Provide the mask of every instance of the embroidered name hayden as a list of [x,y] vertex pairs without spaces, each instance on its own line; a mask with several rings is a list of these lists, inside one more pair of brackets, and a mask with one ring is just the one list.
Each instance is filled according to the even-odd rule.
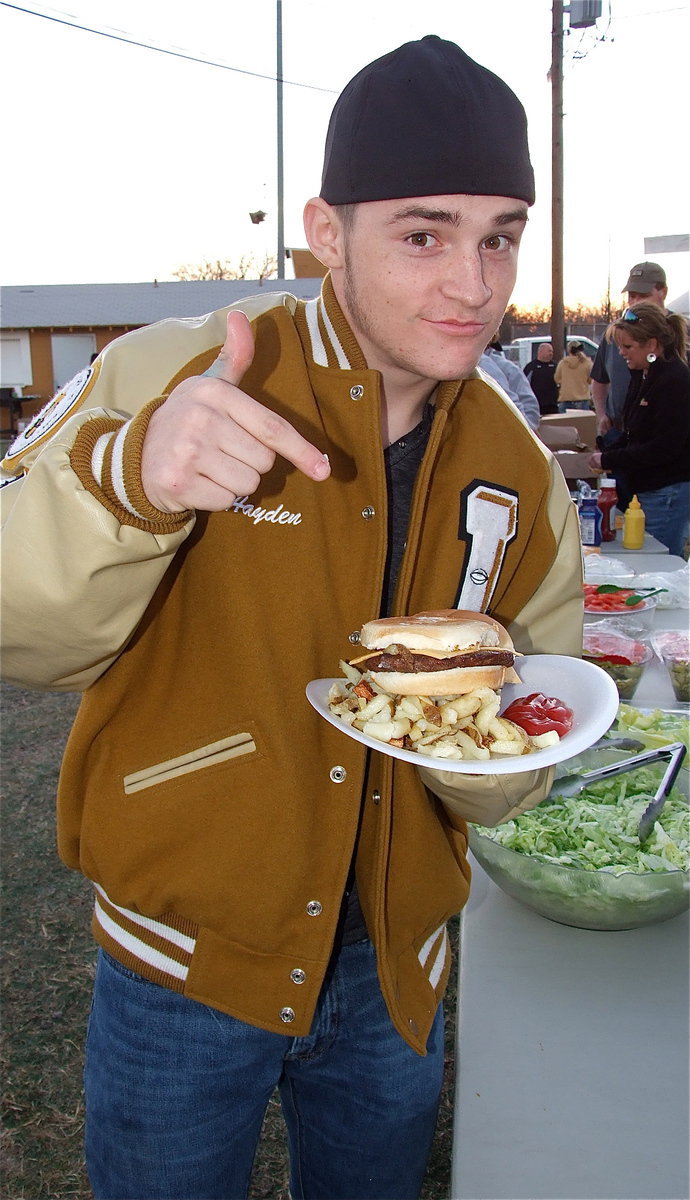
[[237,497],[228,510],[242,513],[250,517],[255,524],[265,521],[276,524],[287,525],[295,525],[301,523],[301,513],[291,513],[283,508],[282,503],[270,511],[247,502],[249,498],[246,495],[242,497]]

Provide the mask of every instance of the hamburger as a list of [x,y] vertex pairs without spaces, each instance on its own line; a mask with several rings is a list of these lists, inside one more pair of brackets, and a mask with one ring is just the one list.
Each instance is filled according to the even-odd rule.
[[498,692],[505,682],[519,682],[513,666],[516,654],[509,634],[497,621],[485,614],[462,610],[449,609],[425,612],[406,617],[389,617],[370,621],[361,628],[360,642],[366,653],[351,661],[351,665],[367,672],[376,686],[391,695],[460,696],[485,686]]

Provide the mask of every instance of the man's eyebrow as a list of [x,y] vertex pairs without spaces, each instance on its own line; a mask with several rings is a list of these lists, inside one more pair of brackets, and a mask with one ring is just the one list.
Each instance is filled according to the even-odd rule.
[[[459,228],[463,219],[463,214],[460,210],[437,209],[424,206],[412,205],[398,210],[392,214],[387,223],[392,225],[414,219],[437,224],[447,224]],[[518,222],[525,224],[528,219],[528,211],[527,206],[522,206],[500,213],[493,217],[491,223],[499,227]]]
[[389,219],[388,224],[394,224],[412,219],[435,223],[451,224],[455,226],[459,225],[462,218],[460,213],[452,210],[428,208],[424,206],[417,206],[413,205],[396,211]]
[[495,223],[500,226],[510,224],[514,222],[527,223],[528,219],[528,211],[527,206],[519,206],[521,207],[499,214],[495,219]]

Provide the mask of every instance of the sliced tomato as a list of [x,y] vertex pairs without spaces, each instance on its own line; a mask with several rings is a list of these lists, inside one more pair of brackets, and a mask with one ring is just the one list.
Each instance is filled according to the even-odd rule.
[[593,661],[600,660],[621,665],[630,665],[645,662],[650,655],[645,645],[622,635],[612,634],[602,634],[585,629],[583,636],[583,656]]
[[548,697],[541,693],[533,693],[514,700],[501,715],[522,727],[531,737],[554,729],[561,737],[572,728],[574,712],[561,700],[555,697]]
[[616,611],[626,611],[644,607],[645,599],[641,597],[633,603],[627,603],[631,598],[639,595],[634,589],[630,588],[617,587],[613,590],[614,585],[605,585],[606,590],[601,590],[603,585],[584,583],[584,591],[585,611],[607,612]]

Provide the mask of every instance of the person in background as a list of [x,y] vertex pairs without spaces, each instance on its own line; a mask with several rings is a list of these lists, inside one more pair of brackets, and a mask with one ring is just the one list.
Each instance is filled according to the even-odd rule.
[[615,343],[630,372],[631,379],[622,416],[622,438],[620,446],[595,452],[590,459],[590,468],[597,473],[603,471],[615,476],[619,507],[624,510],[635,493],[645,513],[645,528],[674,554],[682,556],[687,542],[690,517],[690,369],[687,363],[687,324],[679,314],[666,314],[657,303],[643,302],[634,305],[610,326],[606,336]]
[[524,373],[517,364],[510,361],[505,355],[496,336],[487,346],[477,365],[488,374],[499,384],[522,413],[531,429],[536,431],[540,421],[540,412],[537,399]]
[[303,210],[307,244],[327,270],[320,295],[305,303],[286,293],[258,295],[193,321],[170,319],[120,337],[106,347],[88,380],[66,396],[51,432],[6,455],[3,466],[15,479],[3,487],[3,671],[21,685],[84,692],[62,765],[58,802],[59,847],[63,859],[95,884],[94,931],[100,948],[87,1041],[85,1080],[87,1166],[95,1200],[235,1200],[246,1196],[266,1105],[278,1088],[287,1126],[292,1200],[408,1200],[419,1195],[436,1122],[444,1065],[443,994],[452,964],[446,923],[468,897],[467,819],[494,825],[538,804],[550,790],[554,768],[475,777],[396,761],[345,736],[314,711],[304,694],[308,682],[337,673],[339,659],[358,656],[361,625],[374,617],[449,608],[488,612],[508,628],[519,652],[579,655],[582,643],[582,559],[577,517],[561,469],[509,400],[475,370],[489,337],[501,322],[515,282],[519,245],[535,190],[523,107],[505,82],[449,42],[429,35],[364,66],[337,99],[328,127],[321,190]]
[[589,387],[591,376],[592,361],[584,352],[581,342],[570,342],[568,348],[568,352],[557,364],[555,372],[555,380],[559,388],[559,408],[562,413],[569,406],[574,408],[587,409],[592,408],[589,393]]
[[[618,440],[615,433],[622,428],[622,415],[630,383],[630,372],[614,341],[604,336],[601,342],[591,370],[591,395],[597,418],[597,433],[605,440],[604,444],[615,445]],[[652,303],[664,310],[668,290],[665,271],[659,264],[652,262],[643,262],[634,265],[630,271],[628,279],[622,291],[627,294],[628,307],[642,301]]]
[[551,342],[544,342],[539,345],[536,357],[525,366],[524,373],[528,379],[538,402],[541,416],[558,413],[558,388],[555,378],[554,350]]

